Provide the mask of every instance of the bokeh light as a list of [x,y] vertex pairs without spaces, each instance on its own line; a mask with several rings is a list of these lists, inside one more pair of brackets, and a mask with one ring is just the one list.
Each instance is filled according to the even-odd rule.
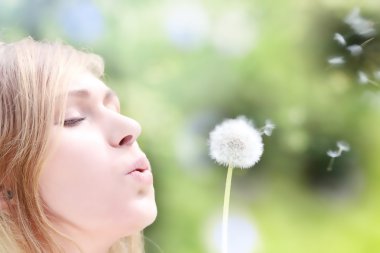
[[[217,253],[218,240],[214,237],[218,232],[222,207],[226,170],[211,161],[208,155],[207,136],[215,125],[224,119],[244,115],[253,120],[255,125],[263,126],[267,118],[277,124],[272,136],[264,139],[264,153],[259,163],[249,171],[236,170],[232,181],[231,208],[237,207],[243,212],[231,215],[231,240],[245,242],[232,247],[231,253],[338,253],[379,252],[380,200],[379,167],[380,139],[380,37],[379,1],[314,0],[288,0],[284,1],[246,0],[234,2],[211,1],[135,0],[13,0],[0,2],[0,40],[13,41],[30,35],[36,39],[64,41],[82,49],[100,54],[104,58],[106,66],[105,82],[119,94],[123,113],[139,121],[143,129],[139,143],[150,159],[154,171],[156,194],[159,214],[156,222],[145,230],[147,253]],[[341,140],[347,141],[351,149],[335,159],[332,171],[327,170],[330,159],[326,152],[336,149],[336,143]]]

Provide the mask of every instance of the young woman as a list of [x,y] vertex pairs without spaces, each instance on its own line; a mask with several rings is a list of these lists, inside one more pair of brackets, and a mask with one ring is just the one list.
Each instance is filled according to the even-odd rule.
[[67,253],[123,253],[142,253],[141,231],[153,222],[156,216],[156,207],[151,169],[148,160],[136,141],[142,130],[138,122],[121,114],[118,97],[100,79],[103,73],[103,62],[99,56],[79,51],[69,46],[58,43],[37,42],[30,38],[13,43],[0,43],[0,243],[0,253],[48,253],[52,252]]

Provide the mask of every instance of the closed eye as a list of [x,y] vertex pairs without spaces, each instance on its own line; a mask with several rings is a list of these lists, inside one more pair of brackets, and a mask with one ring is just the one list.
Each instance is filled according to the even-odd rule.
[[65,119],[64,122],[64,127],[73,127],[79,125],[79,123],[85,119],[85,117],[81,117],[79,118]]

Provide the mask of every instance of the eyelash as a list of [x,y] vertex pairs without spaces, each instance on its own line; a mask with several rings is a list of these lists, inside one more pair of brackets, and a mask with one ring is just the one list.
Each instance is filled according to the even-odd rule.
[[72,127],[76,126],[82,121],[86,118],[83,117],[82,118],[78,118],[68,119],[64,120],[64,127]]

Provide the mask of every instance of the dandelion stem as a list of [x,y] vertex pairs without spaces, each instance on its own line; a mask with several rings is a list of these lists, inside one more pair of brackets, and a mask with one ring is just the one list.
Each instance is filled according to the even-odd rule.
[[224,201],[223,213],[222,242],[222,253],[228,253],[228,225],[229,207],[230,197],[231,185],[233,170],[231,163],[228,168],[225,190]]

